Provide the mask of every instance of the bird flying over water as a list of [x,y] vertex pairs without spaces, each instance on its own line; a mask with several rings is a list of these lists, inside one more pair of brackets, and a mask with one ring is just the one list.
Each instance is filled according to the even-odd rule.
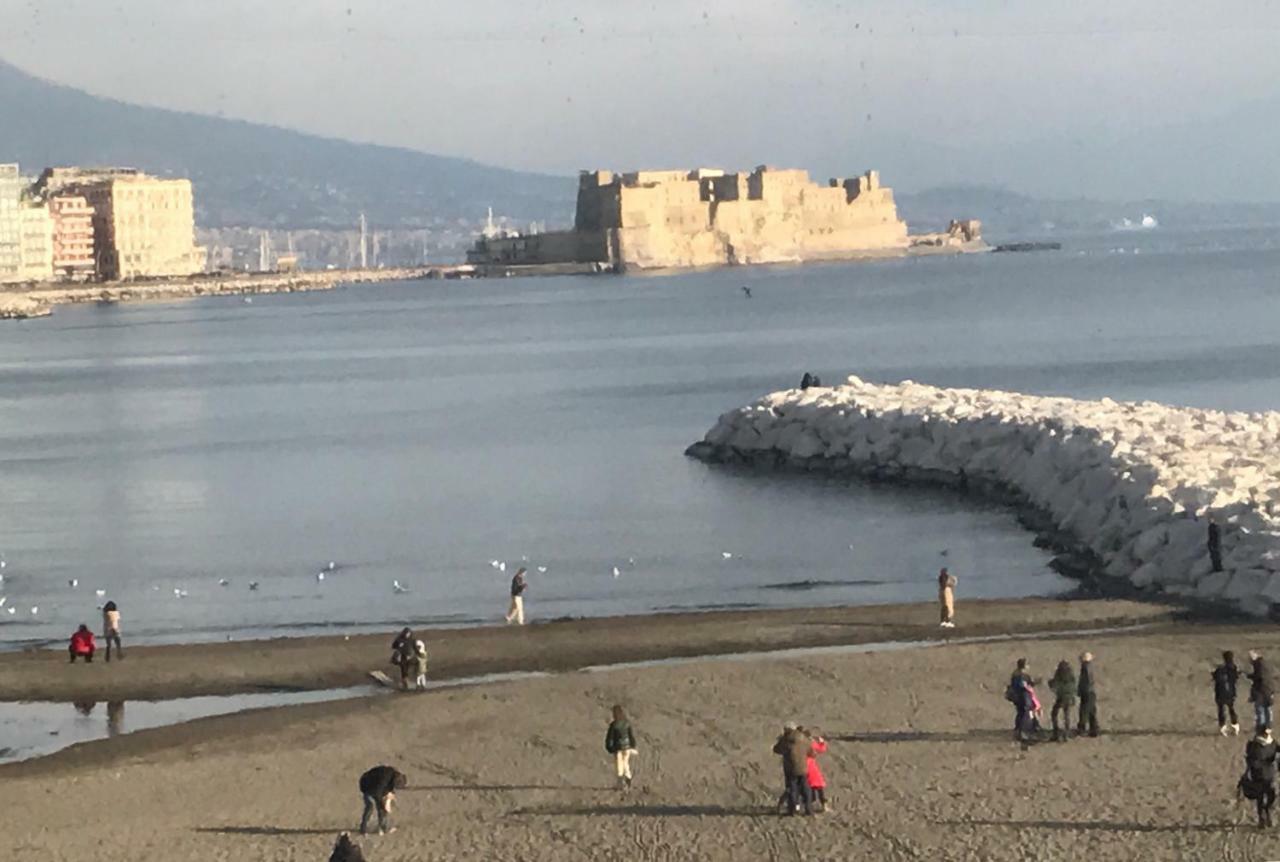
[[405,586],[401,585],[401,583],[397,580],[393,580],[393,591],[398,594],[406,593],[410,590]]
[[749,287],[744,284],[741,288],[746,298],[752,298],[752,293]]

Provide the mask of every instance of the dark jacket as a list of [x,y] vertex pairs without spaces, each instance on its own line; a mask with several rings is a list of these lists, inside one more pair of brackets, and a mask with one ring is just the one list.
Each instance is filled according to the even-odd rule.
[[521,596],[527,587],[527,583],[525,579],[522,575],[517,575],[513,577],[511,584],[511,593],[512,597],[517,597]]
[[1256,738],[1250,740],[1246,747],[1245,755],[1246,773],[1252,781],[1274,784],[1276,780],[1278,748],[1275,740],[1264,742]]
[[1221,535],[1219,527],[1216,523],[1210,523],[1208,527],[1208,536],[1207,543],[1209,550],[1217,552],[1221,550]]
[[811,736],[799,730],[789,730],[779,736],[773,748],[773,753],[780,755],[782,759],[784,773],[787,777],[808,775],[808,756],[811,746]]
[[359,784],[360,792],[380,800],[396,788],[406,786],[406,777],[391,766],[381,765],[367,771],[360,777]]
[[1029,687],[1034,687],[1036,681],[1025,671],[1015,671],[1011,676],[1008,691],[1006,696],[1018,709],[1030,709]]
[[1238,668],[1234,663],[1230,664],[1225,663],[1216,667],[1212,672],[1214,686],[1215,702],[1224,704],[1234,703],[1237,697],[1237,682],[1240,674]]
[[605,749],[609,754],[636,748],[636,737],[628,720],[626,718],[612,721],[607,730],[605,741]]
[[1247,675],[1251,682],[1249,701],[1256,704],[1268,705],[1272,704],[1273,692],[1272,681],[1270,671],[1263,658],[1252,659],[1252,671]]
[[1091,662],[1081,662],[1077,689],[1077,694],[1081,700],[1092,699],[1096,697],[1094,678],[1092,670]]
[[1062,667],[1057,670],[1049,682],[1049,686],[1058,702],[1067,703],[1073,703],[1076,698],[1077,680],[1074,672],[1068,667]]

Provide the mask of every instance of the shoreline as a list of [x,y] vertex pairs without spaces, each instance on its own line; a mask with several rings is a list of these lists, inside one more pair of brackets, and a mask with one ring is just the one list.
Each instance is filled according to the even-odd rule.
[[[964,601],[961,595],[957,629],[943,630],[937,627],[935,603],[639,615],[550,621],[524,627],[486,626],[458,629],[428,629],[419,633],[430,651],[430,679],[443,680],[522,671],[572,672],[589,666],[770,650],[852,645],[888,641],[944,641],[975,636],[1026,635],[1141,624],[1170,624],[1190,618],[1186,608],[1112,599],[1031,598]],[[62,649],[0,654],[0,702],[102,700],[152,700],[271,691],[335,689],[367,684],[369,670],[389,670],[390,641],[397,632],[390,629],[383,634],[289,638],[205,644],[127,647],[126,659],[108,664],[100,656],[93,664],[69,664]]]

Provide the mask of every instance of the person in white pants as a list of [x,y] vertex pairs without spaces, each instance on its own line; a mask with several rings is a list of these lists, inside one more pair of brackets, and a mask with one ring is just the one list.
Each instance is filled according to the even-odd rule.
[[612,709],[612,721],[607,730],[605,744],[606,751],[614,755],[617,784],[620,789],[629,789],[632,783],[631,759],[637,752],[635,733],[621,705],[614,705]]
[[514,621],[523,626],[525,622],[523,603],[523,593],[527,587],[525,576],[526,571],[525,567],[520,567],[515,574],[511,583],[511,601],[509,610],[506,616],[506,622],[509,624]]

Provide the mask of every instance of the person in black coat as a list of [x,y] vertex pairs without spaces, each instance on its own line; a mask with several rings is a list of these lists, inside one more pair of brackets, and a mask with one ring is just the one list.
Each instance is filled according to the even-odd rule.
[[1009,685],[1006,691],[1006,698],[1015,706],[1014,738],[1020,741],[1024,741],[1035,732],[1030,688],[1036,684],[1030,673],[1028,660],[1020,657],[1016,663],[1016,668],[1010,679]]
[[1252,649],[1249,654],[1251,662],[1251,670],[1247,675],[1251,682],[1249,698],[1255,709],[1255,728],[1270,727],[1272,722],[1273,685],[1270,670],[1260,652]]
[[1260,728],[1246,746],[1245,755],[1245,772],[1239,782],[1238,786],[1243,795],[1255,801],[1260,829],[1272,826],[1271,811],[1276,799],[1277,758],[1278,754],[1276,742],[1271,734],[1270,728],[1265,726]]
[[1079,715],[1077,729],[1077,734],[1083,734],[1087,727],[1089,736],[1096,738],[1099,734],[1097,711],[1097,698],[1095,682],[1092,666],[1093,655],[1087,651],[1080,656],[1080,667],[1078,678],[1077,692],[1079,699]]
[[[1237,683],[1240,673],[1238,668],[1234,663],[1233,651],[1224,651],[1222,654],[1223,662],[1212,671],[1215,701],[1220,732],[1224,737],[1230,732],[1239,735],[1239,725],[1235,705],[1237,694]],[[1226,721],[1229,713],[1230,724]]]
[[359,787],[364,803],[364,809],[360,829],[361,834],[367,834],[368,824],[371,816],[376,809],[380,834],[385,834],[394,830],[390,823],[390,814],[395,795],[394,791],[408,785],[406,776],[390,766],[380,765],[366,771],[359,779]]
[[1221,538],[1220,529],[1215,519],[1211,516],[1208,523],[1208,529],[1207,546],[1211,561],[1213,572],[1219,572],[1223,571],[1221,552]]

